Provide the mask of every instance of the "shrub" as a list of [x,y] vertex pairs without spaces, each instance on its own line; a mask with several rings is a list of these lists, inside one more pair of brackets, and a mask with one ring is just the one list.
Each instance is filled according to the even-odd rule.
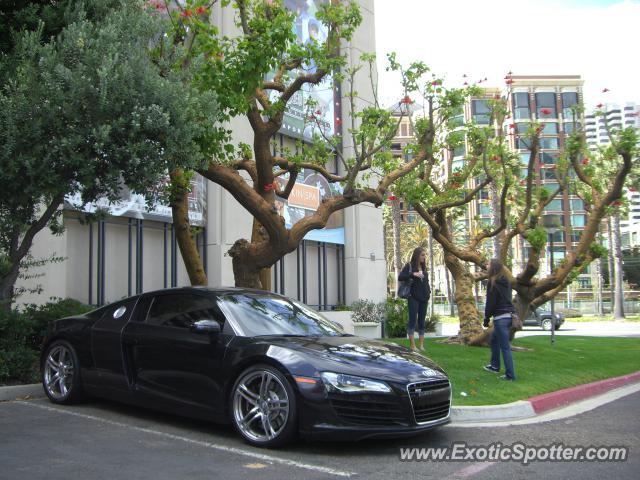
[[[403,338],[407,336],[408,313],[408,302],[403,299],[393,298],[389,297],[385,304],[386,312],[385,335],[390,338]],[[435,332],[436,323],[440,321],[440,317],[436,314],[432,316],[427,316],[425,320],[425,332]]]
[[70,299],[51,298],[50,301],[43,305],[30,304],[25,307],[22,313],[28,320],[31,325],[31,332],[28,341],[31,348],[39,351],[43,341],[52,325],[55,320],[66,317],[86,313],[94,308],[76,300]]
[[32,383],[37,372],[38,351],[29,346],[32,329],[28,319],[16,311],[6,311],[2,310],[0,313],[0,382]]
[[351,317],[353,322],[380,322],[384,320],[386,313],[385,302],[377,303],[377,304],[371,300],[365,299],[361,299],[352,303],[351,307],[352,315]]
[[385,335],[390,338],[401,338],[406,337],[407,331],[406,331],[408,315],[408,305],[407,301],[403,299],[393,298],[389,297],[385,303],[386,312]]
[[39,306],[34,304],[29,305],[21,312],[15,310],[9,311],[0,311],[0,383],[30,383],[37,380],[39,368],[38,364],[39,354],[44,339],[53,321],[59,318],[84,313],[93,308],[71,299],[53,299],[47,304]]

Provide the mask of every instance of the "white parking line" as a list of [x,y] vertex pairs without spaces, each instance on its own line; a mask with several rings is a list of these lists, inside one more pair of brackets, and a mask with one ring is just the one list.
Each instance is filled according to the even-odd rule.
[[253,452],[233,447],[197,440],[147,428],[133,426],[91,415],[83,414],[48,406],[33,403],[25,401],[15,401],[14,403],[37,408],[44,410],[101,422],[110,425],[159,436],[166,438],[217,450],[236,454],[272,463],[314,471],[320,472],[341,477],[350,477],[357,474],[354,472],[343,471],[317,465],[303,463],[292,460],[277,457]]
[[455,472],[450,478],[455,479],[472,477],[473,476],[496,464],[496,462],[484,462],[482,463],[476,463]]

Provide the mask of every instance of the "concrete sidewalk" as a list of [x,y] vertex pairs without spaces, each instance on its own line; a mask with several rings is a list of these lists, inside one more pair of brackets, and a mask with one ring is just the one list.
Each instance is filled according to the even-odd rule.
[[[640,371],[630,374],[568,388],[557,391],[502,405],[473,406],[455,406],[451,408],[451,416],[453,424],[459,425],[470,424],[481,424],[485,422],[495,422],[519,420],[536,417],[556,409],[632,384],[640,384]],[[8,401],[18,399],[37,398],[45,396],[42,384],[33,384],[29,385],[0,387],[0,401]]]

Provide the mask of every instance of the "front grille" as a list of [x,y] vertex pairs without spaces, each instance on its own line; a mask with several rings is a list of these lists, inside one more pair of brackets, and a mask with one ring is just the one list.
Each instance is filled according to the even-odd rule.
[[339,418],[346,422],[355,424],[384,426],[391,425],[407,425],[407,419],[403,415],[397,397],[393,396],[391,401],[384,401],[361,398],[344,399],[344,398],[337,399],[337,398],[330,399],[331,404]]
[[451,387],[448,379],[439,379],[435,380],[411,384],[406,387],[408,391],[415,417],[416,423],[425,423],[445,418],[449,415],[451,399]]

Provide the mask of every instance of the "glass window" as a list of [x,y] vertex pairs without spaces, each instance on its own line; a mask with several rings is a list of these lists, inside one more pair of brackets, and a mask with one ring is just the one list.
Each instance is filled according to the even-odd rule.
[[562,211],[563,209],[562,204],[562,200],[558,199],[553,199],[547,206],[545,210],[552,211]]
[[464,160],[456,160],[452,162],[452,167],[453,171],[455,171],[462,170],[464,166]]
[[540,148],[543,149],[551,149],[555,150],[559,149],[559,139],[556,137],[543,137],[541,138],[540,139]]
[[544,122],[546,123],[542,123],[543,127],[543,134],[546,135],[551,135],[558,134],[559,132],[558,127],[558,123],[552,122]]
[[576,243],[578,243],[579,242],[582,235],[583,230],[575,230],[571,232],[571,242]]
[[586,216],[582,214],[572,214],[571,217],[571,226],[576,227],[584,227],[586,223]]
[[[564,243],[565,241],[565,233],[563,230],[559,230],[550,235],[550,237],[552,237],[554,243]],[[555,248],[554,246],[554,250],[555,252]]]
[[518,92],[513,94],[514,117],[516,120],[521,119],[526,119],[530,118],[530,114],[529,97],[528,93],[524,92]]
[[196,321],[206,319],[210,319],[221,320],[221,316],[216,313],[216,308],[213,301],[203,296],[190,294],[168,294],[155,297],[147,318],[146,323],[153,325],[183,328],[188,328]]
[[489,198],[489,193],[488,189],[484,188],[477,193],[479,194],[478,198],[482,200],[488,200]]
[[520,153],[519,155],[521,164],[526,165],[528,165],[530,157],[530,153]]
[[453,153],[454,157],[458,157],[463,156],[466,154],[466,148],[464,143],[462,143],[462,144],[454,148],[454,149]]
[[541,169],[541,178],[544,180],[553,180],[557,179],[556,172],[556,170],[552,168],[543,168],[545,169]]
[[544,186],[543,184],[542,186],[547,189],[549,193],[553,193],[559,188],[559,184],[555,182],[545,182]]
[[562,95],[562,99],[563,117],[566,119],[573,119],[574,114],[571,107],[572,107],[578,104],[578,96],[577,92],[563,92]]
[[530,147],[530,143],[531,143],[529,139],[522,137],[516,137],[515,142],[517,150],[518,149],[527,149]]
[[536,114],[538,118],[557,118],[556,101],[556,97],[555,93],[549,92],[541,92],[535,94],[536,102]]
[[580,211],[585,210],[585,206],[583,200],[579,199],[571,199],[571,210],[574,211]]
[[472,100],[472,113],[474,122],[478,124],[490,124],[490,116],[491,114],[490,109],[486,100]]
[[310,336],[339,336],[343,333],[331,322],[305,305],[296,301],[267,293],[242,293],[225,295],[218,297],[220,306],[223,311],[236,321],[244,336],[279,335]]
[[515,128],[516,133],[521,134],[526,134],[530,126],[530,122],[520,122],[515,124],[516,126],[516,130]]
[[574,132],[576,129],[580,129],[581,127],[581,123],[579,122],[566,122],[562,125],[564,125],[564,130],[566,134],[570,134]]
[[556,164],[560,154],[556,153],[542,152],[540,155],[540,159],[541,163],[548,165],[551,164]]
[[489,203],[488,203],[482,202],[484,203],[480,203],[479,208],[479,213],[482,215],[490,215],[491,213],[491,208]]
[[405,137],[409,136],[408,135],[408,126],[406,123],[402,123],[400,126],[400,136]]

